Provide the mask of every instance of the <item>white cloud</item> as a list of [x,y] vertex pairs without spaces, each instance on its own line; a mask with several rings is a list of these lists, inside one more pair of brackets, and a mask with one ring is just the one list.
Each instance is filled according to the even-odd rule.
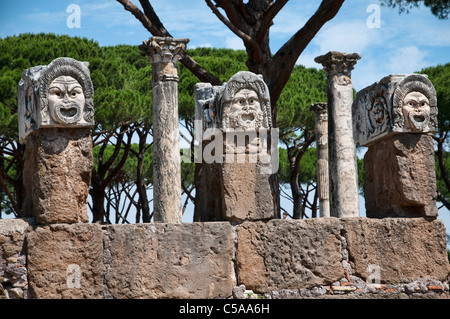
[[389,58],[386,63],[386,67],[390,73],[412,73],[421,69],[429,64],[424,58],[428,55],[426,50],[420,50],[417,46],[411,45],[404,47],[398,47],[391,51]]
[[329,51],[356,52],[362,53],[367,47],[376,46],[382,43],[383,39],[380,30],[375,28],[372,29],[366,26],[366,20],[359,19],[357,20],[352,20],[326,26],[316,36],[313,40],[313,43],[317,45],[322,53],[325,53]]
[[228,48],[235,50],[245,50],[245,47],[242,40],[239,37],[235,36],[225,37],[225,47]]

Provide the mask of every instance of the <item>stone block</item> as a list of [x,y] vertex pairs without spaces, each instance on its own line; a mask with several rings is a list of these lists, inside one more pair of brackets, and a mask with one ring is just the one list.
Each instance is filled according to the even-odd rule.
[[[450,266],[447,258],[446,245],[446,230],[441,220],[428,221],[423,218],[386,218],[382,219],[360,218],[352,219],[348,218],[340,220],[343,227],[343,234],[346,238],[350,264],[354,275],[366,281],[374,282],[378,279],[380,283],[391,284],[408,283],[421,278],[433,279],[444,282],[448,280],[448,276],[450,272]],[[379,279],[377,273],[379,270]]]
[[434,156],[434,142],[432,136],[425,134],[404,133],[389,136],[370,146],[364,157],[364,166],[366,173],[364,188],[366,212],[367,217],[381,218],[386,217],[437,217],[438,213],[436,203],[436,182]]
[[401,133],[424,133],[437,131],[437,102],[435,88],[426,75],[418,74],[396,74],[384,77],[379,81],[359,91],[353,104],[353,121],[355,141],[358,145],[368,146],[380,140],[389,135]]
[[326,285],[338,280],[344,276],[344,271],[341,264],[341,245],[339,220],[335,218],[320,218],[305,220],[272,220],[268,222],[245,222],[237,227],[237,238],[236,269],[238,276],[238,283],[256,292],[260,293],[284,289],[296,289],[321,285]]
[[223,205],[223,212],[225,220],[237,222],[248,220],[258,220],[271,219],[274,215],[274,211],[271,191],[269,183],[269,179],[270,175],[265,174],[261,174],[261,167],[260,163],[224,163],[221,168]]
[[197,153],[196,163],[202,163],[196,187],[201,191],[201,198],[197,202],[195,215],[197,221],[225,220],[233,222],[241,222],[245,220],[263,220],[273,218],[274,212],[272,196],[269,179],[278,169],[278,130],[272,128],[269,90],[261,75],[245,71],[241,71],[232,76],[227,83],[221,86],[213,86],[207,83],[197,83],[195,89],[196,139],[199,143],[199,149]]
[[15,218],[13,219],[4,219],[0,220],[0,244],[2,244],[1,236],[12,236],[16,234],[19,234],[24,235],[24,234],[28,227],[34,225],[34,219],[30,218]]
[[23,177],[25,193],[22,211],[25,216],[33,216],[38,224],[69,223],[88,222],[87,207],[87,201],[93,165],[92,142],[89,129],[75,128],[70,129],[48,128],[37,133],[29,136],[25,151],[24,159],[26,163],[23,172]]
[[105,298],[208,298],[227,297],[231,296],[233,288],[236,284],[234,270],[234,240],[232,226],[228,223],[216,222],[212,223],[172,224],[157,223],[153,224],[129,225],[117,225],[105,227]]
[[104,276],[103,261],[103,240],[101,226],[97,224],[55,224],[38,228],[28,231],[27,236],[28,262],[27,260],[29,284],[32,298],[45,299],[58,299],[103,298],[103,280]]
[[42,128],[57,127],[91,127],[95,124],[94,119],[94,113],[93,98],[94,90],[89,71],[87,62],[80,62],[71,58],[61,57],[54,60],[48,65],[43,65],[30,68],[23,72],[18,87],[18,116],[19,138],[20,143],[25,144],[29,135]]

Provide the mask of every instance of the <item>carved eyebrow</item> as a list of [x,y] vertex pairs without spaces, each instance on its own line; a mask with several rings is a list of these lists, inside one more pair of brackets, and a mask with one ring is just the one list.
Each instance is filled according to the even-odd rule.
[[60,91],[61,91],[61,87],[53,86],[48,89],[49,91],[52,90],[56,89]]

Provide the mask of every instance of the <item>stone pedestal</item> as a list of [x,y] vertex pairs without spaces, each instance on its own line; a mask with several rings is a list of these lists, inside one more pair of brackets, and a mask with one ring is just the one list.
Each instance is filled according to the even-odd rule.
[[355,217],[359,216],[359,195],[357,181],[357,172],[356,149],[353,137],[352,122],[352,114],[353,88],[351,78],[351,71],[356,63],[362,56],[357,53],[348,54],[339,52],[332,51],[324,55],[317,57],[315,61],[323,65],[328,77],[328,120],[329,153],[330,211],[332,216],[339,217]]
[[366,212],[367,217],[381,218],[386,217],[437,217],[438,212],[436,204],[436,179],[434,167],[434,142],[432,136],[424,134],[419,134],[405,133],[390,136],[375,144],[370,146],[364,158],[364,165],[366,172],[366,179],[364,184]]
[[327,103],[316,103],[311,106],[311,110],[315,112],[315,130],[316,138],[317,160],[317,189],[319,201],[319,205],[320,217],[330,217],[329,198],[329,178],[328,155],[328,116]]
[[358,92],[353,108],[355,119],[354,128],[357,144],[369,147],[363,161],[366,174],[364,188],[367,217],[437,217],[436,195],[436,183],[434,153],[434,143],[431,133],[437,131],[437,107],[436,94],[432,84],[425,75],[414,74],[408,75],[389,75]]
[[23,210],[25,216],[34,216],[38,224],[72,223],[88,222],[87,207],[87,202],[93,165],[92,142],[89,129],[65,129],[56,128],[52,129],[44,129],[28,137],[24,158],[23,180],[25,192]]
[[271,117],[269,91],[261,76],[248,72],[238,72],[224,85],[215,87],[205,83],[198,83],[195,90],[196,110],[196,133],[202,132],[196,136],[200,146],[197,154],[200,159],[195,161],[201,164],[198,177],[196,204],[194,220],[199,221],[226,220],[237,222],[248,220],[263,220],[273,218],[273,203],[269,179],[271,174],[275,173],[278,167],[278,157],[274,150],[277,146],[277,131],[271,128]]
[[72,223],[88,222],[87,209],[87,201],[93,165],[92,144],[90,129],[94,124],[93,88],[87,63],[74,60],[70,58],[57,58],[47,66],[38,66],[24,71],[18,89],[18,106],[19,134],[20,142],[25,144],[23,179],[24,189],[23,216],[34,216],[38,224]]
[[181,223],[182,219],[181,204],[181,166],[179,140],[178,93],[178,73],[177,64],[185,49],[188,39],[177,39],[157,37],[153,37],[139,46],[142,55],[146,55],[152,64],[152,87],[153,108],[152,112],[153,118],[153,139],[154,181],[153,186],[154,222]]

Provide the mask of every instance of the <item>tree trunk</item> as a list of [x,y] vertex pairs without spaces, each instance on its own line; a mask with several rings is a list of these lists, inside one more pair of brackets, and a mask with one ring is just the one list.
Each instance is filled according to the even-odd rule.
[[142,218],[144,223],[150,223],[150,211],[148,198],[147,193],[147,187],[145,184],[143,168],[145,151],[146,151],[146,139],[148,134],[148,130],[144,128],[142,131],[137,130],[139,137],[139,148],[137,156],[138,161],[137,164],[137,178],[136,185],[139,196],[139,201],[142,211]]
[[105,214],[104,203],[105,194],[104,190],[102,186],[101,178],[98,173],[93,170],[92,175],[91,182],[91,186],[90,193],[92,201],[92,205],[93,223],[103,223]]

